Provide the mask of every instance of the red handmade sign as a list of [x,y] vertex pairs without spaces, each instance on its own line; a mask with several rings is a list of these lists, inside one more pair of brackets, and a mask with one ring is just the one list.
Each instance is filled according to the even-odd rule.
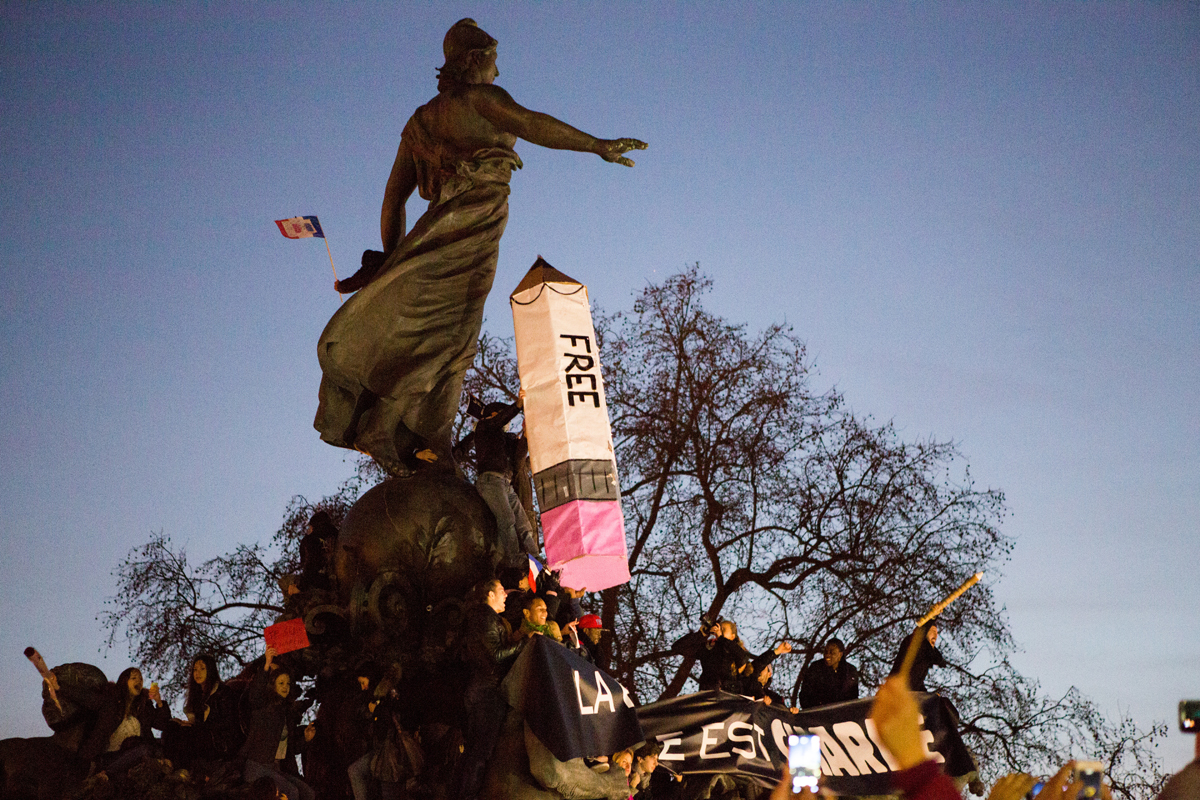
[[307,636],[303,619],[298,618],[275,624],[264,629],[264,635],[267,647],[275,648],[277,655],[308,647],[310,643]]

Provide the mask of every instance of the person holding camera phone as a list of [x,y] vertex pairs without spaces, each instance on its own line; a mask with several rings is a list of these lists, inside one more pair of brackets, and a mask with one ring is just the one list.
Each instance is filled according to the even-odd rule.
[[[1185,798],[1200,798],[1200,735],[1194,739],[1194,759],[1179,772],[1170,778],[1155,800],[1185,800]],[[1195,734],[1200,726],[1200,700],[1186,700],[1179,703],[1180,732]]]

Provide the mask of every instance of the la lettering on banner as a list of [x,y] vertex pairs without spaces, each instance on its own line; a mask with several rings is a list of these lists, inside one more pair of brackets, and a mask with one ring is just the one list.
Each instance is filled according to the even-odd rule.
[[543,636],[530,637],[502,684],[509,705],[521,712],[533,733],[559,760],[610,755],[645,740],[634,705],[626,690],[617,680],[559,644]]
[[[748,777],[765,786],[774,786],[786,764],[788,734],[811,732],[821,738],[823,785],[835,793],[846,795],[889,794],[889,773],[898,767],[879,743],[874,725],[868,718],[872,701],[868,699],[826,706],[796,714],[737,695],[712,690],[639,707],[638,716],[646,735],[663,743],[660,759],[668,768],[681,773],[730,773]],[[923,742],[930,757],[944,764],[948,774],[963,776],[974,768],[943,700],[932,694],[920,695]]]

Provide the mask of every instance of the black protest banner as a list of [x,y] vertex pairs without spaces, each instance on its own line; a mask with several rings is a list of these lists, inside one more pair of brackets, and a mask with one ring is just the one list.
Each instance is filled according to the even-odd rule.
[[[823,786],[839,795],[880,795],[890,793],[889,774],[897,765],[879,744],[873,724],[867,719],[872,701],[868,699],[815,708],[797,714],[738,695],[713,690],[662,701],[638,708],[638,718],[646,735],[663,743],[660,761],[671,771],[683,773],[731,773],[745,776],[764,786],[775,786],[786,764],[788,734],[809,732],[821,736]],[[917,695],[923,719],[922,738],[931,757],[943,763],[948,775],[963,776],[975,767],[958,734],[953,717],[942,698],[932,694]]]
[[609,755],[639,743],[645,739],[633,704],[623,686],[615,679],[561,645],[544,636],[532,636],[507,674],[501,687],[510,706],[520,711],[532,731],[557,759],[566,761],[572,758]]
[[771,739],[772,725],[783,720],[795,721],[789,712],[741,696],[718,691],[706,691],[657,702],[638,708],[638,717],[646,737],[656,739],[664,745],[658,759],[664,767],[678,773],[735,773],[754,779],[766,787],[778,783],[781,768],[786,761],[786,733],[782,749]]

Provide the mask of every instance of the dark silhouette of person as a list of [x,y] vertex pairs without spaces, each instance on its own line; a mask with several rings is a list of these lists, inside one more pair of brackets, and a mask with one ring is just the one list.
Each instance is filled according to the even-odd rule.
[[526,567],[525,555],[538,555],[538,548],[531,523],[513,485],[514,475],[518,474],[518,466],[528,453],[528,444],[525,437],[508,432],[507,427],[521,410],[523,404],[520,399],[514,403],[492,402],[483,407],[481,415],[472,432],[456,445],[455,452],[457,458],[474,446],[477,472],[476,489],[494,515],[497,525],[498,544],[503,554],[501,564],[506,567]]
[[511,629],[501,616],[506,604],[506,591],[498,579],[490,579],[475,588],[475,600],[467,614],[462,654],[472,673],[464,696],[467,713],[467,721],[456,789],[452,796],[464,800],[474,800],[481,789],[487,764],[493,753],[508,710],[508,705],[499,688],[501,681],[519,652],[523,643],[510,644]]
[[307,531],[300,544],[299,552],[301,568],[300,587],[303,590],[317,589],[322,590],[332,590],[332,581],[330,576],[332,564],[330,553],[337,539],[338,531],[329,514],[322,509],[313,514],[307,526]]
[[[929,691],[925,683],[926,676],[932,667],[945,667],[947,663],[942,654],[935,646],[938,636],[938,629],[936,625],[931,625],[925,635],[925,639],[921,644],[910,671],[908,688],[912,691],[923,692]],[[898,675],[910,642],[916,636],[920,635],[921,629],[919,628],[904,639],[888,676]]]
[[810,664],[803,675],[799,698],[800,708],[805,709],[859,698],[859,674],[856,666],[846,661],[843,657],[845,646],[839,638],[831,638],[824,648],[823,658]]

